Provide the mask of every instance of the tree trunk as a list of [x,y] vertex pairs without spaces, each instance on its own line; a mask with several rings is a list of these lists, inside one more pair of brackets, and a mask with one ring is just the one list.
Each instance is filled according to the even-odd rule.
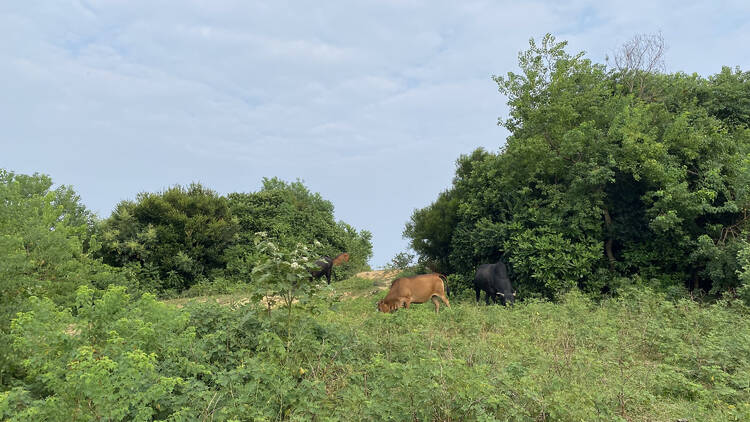
[[605,251],[609,261],[609,267],[611,271],[614,271],[614,265],[616,261],[613,251],[612,225],[612,220],[607,208],[602,208],[603,213],[605,222],[605,228],[607,236],[607,240],[605,242]]

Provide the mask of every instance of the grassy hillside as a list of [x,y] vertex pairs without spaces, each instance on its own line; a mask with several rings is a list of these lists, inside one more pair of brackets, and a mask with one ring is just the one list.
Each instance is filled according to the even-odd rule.
[[375,302],[385,294],[386,280],[354,278],[336,283],[319,295],[327,299],[304,301],[295,306],[290,325],[283,309],[268,310],[251,304],[242,293],[167,304],[147,295],[136,301],[113,288],[98,297],[92,292],[80,291],[77,315],[55,311],[41,300],[32,311],[40,319],[23,314],[13,327],[17,346],[33,352],[25,368],[39,377],[39,382],[0,396],[0,416],[18,420],[76,414],[78,419],[263,420],[519,420],[609,421],[750,420],[750,321],[748,309],[738,303],[702,305],[690,301],[670,302],[652,293],[636,290],[625,296],[596,303],[574,292],[560,303],[524,302],[512,308],[479,305],[454,299],[452,307],[435,314],[431,303],[390,314],[376,313]]
[[[634,292],[631,296],[596,304],[578,294],[569,294],[561,304],[530,302],[518,304],[513,309],[454,301],[452,308],[435,316],[432,304],[421,305],[389,315],[373,313],[377,295],[367,295],[339,304],[336,310],[322,315],[321,319],[348,333],[369,351],[361,350],[359,367],[340,366],[331,377],[321,376],[326,384],[338,386],[337,401],[359,393],[361,400],[352,400],[347,408],[363,420],[387,415],[399,419],[415,417],[420,420],[506,419],[517,420],[750,420],[750,326],[746,312],[718,306],[702,307],[693,302],[669,303],[652,294]],[[350,286],[365,284],[357,280],[349,280]]]

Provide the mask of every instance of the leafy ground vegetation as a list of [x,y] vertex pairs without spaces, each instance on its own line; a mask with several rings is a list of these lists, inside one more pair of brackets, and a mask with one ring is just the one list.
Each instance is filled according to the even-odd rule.
[[[15,359],[25,372],[24,381],[0,395],[0,415],[10,420],[500,420],[672,421],[680,419],[712,421],[749,420],[750,410],[750,310],[739,301],[702,305],[690,300],[671,301],[646,289],[627,291],[617,298],[596,302],[578,293],[569,293],[558,303],[528,300],[510,309],[458,301],[436,315],[428,304],[390,314],[376,313],[373,305],[383,292],[370,280],[354,278],[318,291],[313,300],[292,307],[292,313],[248,303],[232,306],[192,301],[179,308],[159,301],[148,293],[135,300],[121,286],[102,290],[79,287],[74,307],[60,308],[48,299],[31,298],[29,309],[14,320],[11,335]],[[344,291],[355,298],[335,300]]]
[[[100,220],[86,209],[70,186],[54,187],[49,177],[0,171],[0,420],[17,421],[279,421],[283,420],[750,421],[750,143],[750,75],[726,68],[710,78],[624,67],[612,70],[567,52],[549,36],[520,55],[522,73],[496,79],[512,106],[510,118],[501,122],[512,132],[506,147],[496,154],[479,151],[459,159],[454,185],[427,208],[415,212],[405,231],[419,257],[404,253],[394,258],[389,274],[363,273],[372,250],[370,234],[333,219],[333,205],[299,183],[267,179],[259,192],[220,195],[200,185],[178,186],[120,203],[110,217]],[[375,305],[397,274],[415,274],[428,267],[449,273],[452,306],[434,314],[430,303],[389,314],[376,313]],[[514,307],[476,305],[466,287],[476,263],[507,259],[521,299]],[[316,257],[349,251],[351,262],[338,268],[332,286],[308,281]]]

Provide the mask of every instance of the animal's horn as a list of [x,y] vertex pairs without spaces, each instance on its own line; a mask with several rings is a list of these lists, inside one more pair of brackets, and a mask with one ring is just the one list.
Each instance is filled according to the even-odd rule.
[[504,297],[505,296],[504,293],[502,293],[498,292],[497,295],[501,295],[499,296]]

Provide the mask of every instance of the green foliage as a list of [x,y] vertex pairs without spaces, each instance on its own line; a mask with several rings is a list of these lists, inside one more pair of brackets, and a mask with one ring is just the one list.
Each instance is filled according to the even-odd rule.
[[494,77],[501,92],[507,96],[511,114],[499,122],[511,132],[504,148],[497,155],[480,150],[458,159],[454,185],[427,208],[415,211],[404,232],[422,259],[437,262],[442,271],[471,275],[479,263],[495,262],[501,257],[509,263],[521,296],[554,297],[577,286],[591,293],[616,289],[618,277],[640,276],[655,288],[700,287],[715,293],[733,291],[740,285],[738,255],[742,242],[747,242],[750,175],[750,133],[747,116],[750,111],[750,80],[747,73],[726,69],[707,80],[695,75],[642,74],[648,91],[636,96],[625,85],[624,76],[586,59],[583,54],[569,55],[564,45],[548,34],[539,45],[532,39],[528,50],[519,55],[520,72]]
[[744,127],[746,128],[750,126],[750,72],[742,72],[738,67],[733,71],[728,67],[724,66],[720,73],[709,78],[709,83],[706,89],[709,91],[706,97],[707,108],[710,114],[732,126]]
[[53,182],[48,176],[36,174],[32,176],[21,175],[0,168],[0,385],[6,385],[12,377],[16,376],[19,368],[11,364],[11,352],[8,348],[8,332],[10,321],[17,311],[23,310],[25,299],[31,296],[44,296],[58,304],[72,304],[75,298],[74,291],[80,285],[105,286],[110,283],[129,284],[129,280],[121,273],[90,257],[90,250],[96,248],[96,239],[90,237],[94,222],[92,214],[80,203],[80,199],[69,186],[61,186],[53,190]]
[[[366,231],[359,232],[347,223],[334,220],[332,204],[317,193],[312,193],[300,182],[287,183],[274,178],[264,180],[264,189],[254,193],[231,193],[225,198],[195,183],[186,188],[177,186],[159,194],[141,193],[135,201],[122,201],[108,219],[101,224],[99,236],[102,242],[101,254],[108,263],[126,268],[141,282],[140,289],[166,295],[185,294],[185,290],[195,287],[195,292],[221,292],[224,287],[211,285],[216,282],[247,284],[253,281],[252,269],[264,258],[252,240],[257,232],[265,232],[282,248],[289,249],[298,244],[308,245],[318,257],[326,255],[333,256],[345,251],[350,253],[350,261],[334,269],[336,277],[341,278],[365,268],[372,254],[371,234]],[[321,242],[314,246],[316,239]]]
[[[370,280],[356,279],[339,284],[358,288],[360,297],[317,308],[320,313],[307,313],[304,306],[292,303],[292,327],[285,312],[270,313],[254,302],[230,306],[192,301],[180,309],[160,302],[148,293],[135,300],[120,286],[103,291],[79,287],[74,307],[61,308],[48,299],[30,298],[27,309],[13,321],[12,341],[16,363],[25,369],[24,383],[0,394],[0,418],[11,421],[44,420],[130,420],[307,420],[311,419],[390,420],[675,420],[738,421],[750,418],[750,310],[738,300],[702,305],[684,299],[673,303],[647,289],[624,288],[618,298],[595,302],[576,292],[565,294],[558,303],[528,300],[511,307],[478,306],[453,299],[453,306],[435,315],[428,303],[392,314],[375,313]],[[289,252],[269,251],[268,274],[295,274]],[[266,240],[258,242],[264,250],[271,246]]]
[[267,238],[265,233],[261,232],[256,237],[254,241],[256,249],[261,255],[259,262],[252,270],[254,277],[253,288],[255,292],[254,300],[259,301],[265,298],[269,313],[274,305],[277,297],[281,298],[282,305],[287,309],[288,324],[291,320],[292,306],[297,299],[308,300],[321,287],[310,277],[310,270],[318,268],[306,245],[298,244],[296,248],[290,251],[281,248]]
[[[172,356],[175,350],[188,347],[195,336],[194,329],[187,329],[188,316],[157,302],[153,296],[146,294],[136,301],[132,300],[122,287],[112,287],[104,293],[82,286],[77,291],[76,307],[69,309],[61,309],[48,299],[31,298],[28,312],[21,313],[13,322],[14,345],[26,373],[26,385],[5,398],[6,412],[3,416],[12,420],[68,420],[74,414],[81,420],[105,419],[110,420],[150,420],[163,416],[161,409],[172,402],[172,395],[177,387],[184,384],[179,376],[164,375],[174,369],[164,367],[164,358]],[[189,360],[181,358],[172,364],[190,364]]]
[[387,268],[403,270],[411,266],[415,262],[416,255],[412,254],[407,251],[402,251],[394,256]]
[[298,244],[306,245],[318,258],[324,256],[334,257],[340,253],[347,251],[350,255],[350,261],[334,268],[334,278],[346,278],[361,270],[368,268],[368,261],[372,255],[371,233],[365,230],[359,232],[344,221],[335,222],[333,212],[334,208],[331,202],[323,199],[320,194],[311,192],[299,181],[288,183],[275,178],[264,180],[263,187],[260,191],[252,193],[233,193],[228,195],[229,206],[240,227],[238,242],[226,252],[228,272],[233,276],[242,279],[249,279],[253,277],[249,271],[260,256],[254,245],[253,240],[257,232],[264,232],[282,249],[293,249]]
[[450,191],[441,194],[436,202],[428,208],[416,210],[407,224],[403,233],[404,237],[412,238],[412,248],[419,253],[433,260],[439,268],[445,268],[447,264],[447,258],[450,253],[450,231],[446,231],[444,227],[453,227],[457,221],[457,201],[453,200]]
[[[286,369],[291,363],[292,353],[303,353],[323,330],[304,318],[292,328],[292,312],[296,298],[309,309],[316,286],[308,282],[305,249],[284,253],[266,239],[258,238],[257,248],[266,258],[254,270],[257,275],[257,289],[282,296],[288,311],[284,322],[276,318],[259,319],[254,306],[239,307],[236,311],[216,305],[190,304],[185,312],[156,301],[153,295],[145,294],[135,301],[119,286],[100,291],[83,286],[79,288],[73,308],[60,308],[49,299],[29,298],[27,312],[19,313],[12,326],[15,364],[23,367],[26,375],[24,385],[0,395],[0,416],[5,420],[69,420],[71,414],[77,419],[140,420],[193,418],[198,414],[216,415],[219,420],[231,420],[252,414],[262,419],[294,409],[299,414],[313,415],[318,401],[325,396],[322,384],[303,380],[304,368],[292,372]],[[268,405],[264,408],[256,403],[259,397]]]
[[149,291],[183,290],[202,279],[208,278],[212,271],[221,270],[225,267],[224,250],[231,245],[238,230],[238,224],[232,217],[226,199],[198,184],[193,184],[186,188],[177,186],[158,194],[140,193],[135,201],[123,201],[118,204],[111,217],[103,222],[100,235],[102,243],[101,253],[107,263],[128,268],[147,283],[142,287]]
[[737,290],[738,296],[743,299],[746,304],[750,307],[750,242],[742,242],[741,246],[737,254],[737,260],[740,267],[736,272],[739,280],[739,286]]

